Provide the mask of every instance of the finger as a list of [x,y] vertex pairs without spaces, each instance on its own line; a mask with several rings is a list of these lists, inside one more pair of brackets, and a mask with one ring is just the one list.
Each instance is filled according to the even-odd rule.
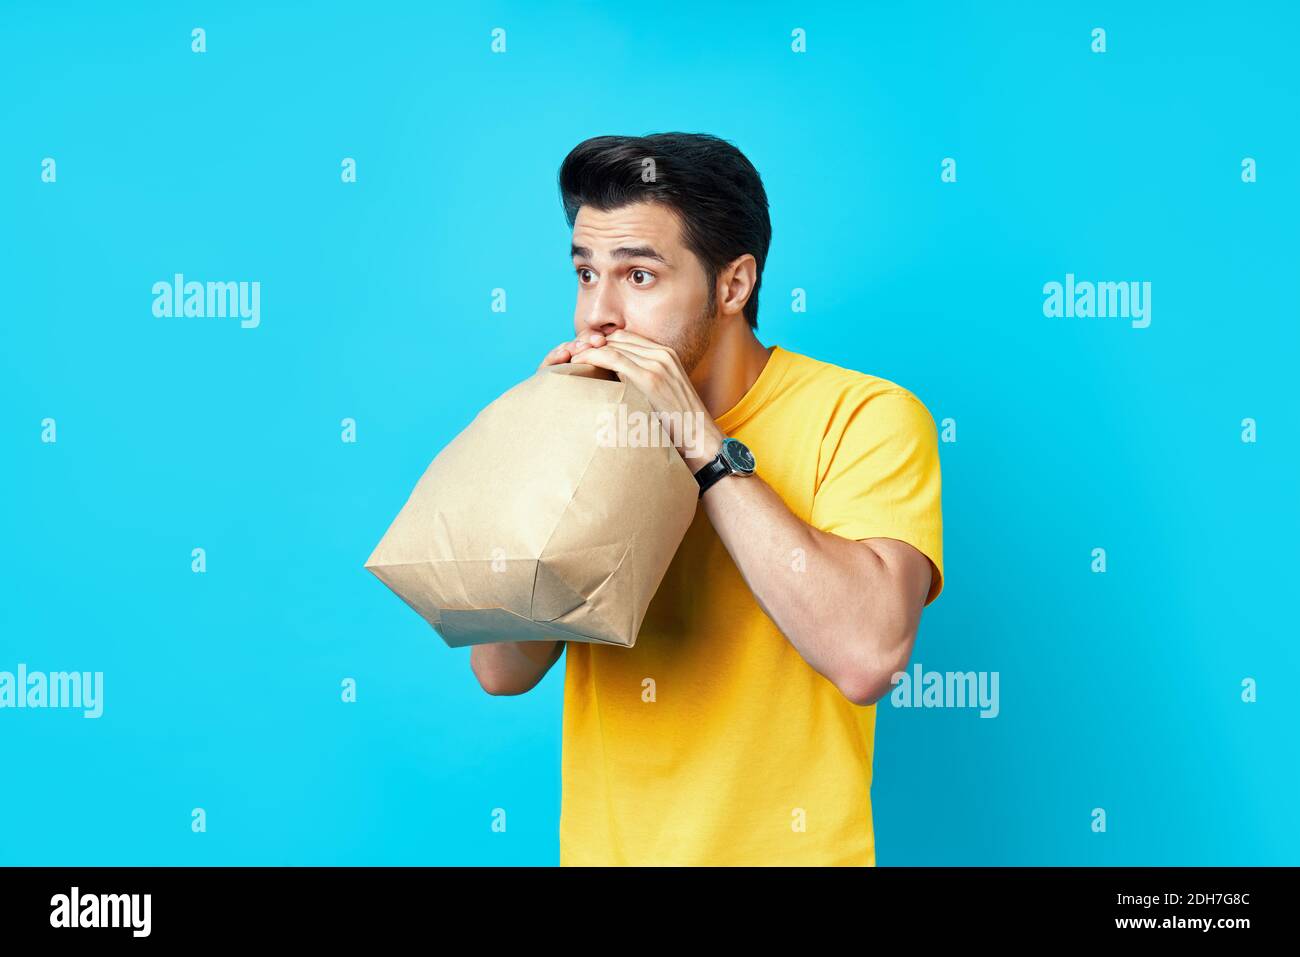
[[625,375],[644,392],[646,383],[644,377],[649,370],[639,361],[611,344],[603,347],[593,347],[574,357],[573,362],[589,364]]
[[611,344],[615,344],[637,355],[648,358],[653,357],[662,359],[672,365],[680,366],[680,361],[675,352],[671,347],[658,343],[641,336],[621,330],[614,330],[607,338]]
[[608,341],[622,344],[635,345],[641,347],[672,351],[668,346],[636,333],[631,332],[625,329],[616,329],[606,336]]
[[589,348],[605,346],[606,342],[605,335],[598,333],[593,333],[586,335],[581,335],[574,340],[571,351],[575,354]]
[[572,354],[570,347],[571,343],[565,343],[550,351],[538,366],[538,370],[548,366],[567,362],[571,360]]
[[657,344],[644,345],[640,343],[627,340],[609,338],[608,345],[640,357],[670,360],[673,354],[671,349]]
[[669,378],[685,377],[686,373],[675,353],[665,347],[653,346],[644,346],[623,340],[617,342],[610,340],[609,347],[615,347],[638,360],[642,365],[654,370],[656,374]]
[[645,345],[660,345],[645,336],[630,331],[625,328],[619,328],[610,332],[607,337],[610,341],[624,341],[638,343]]

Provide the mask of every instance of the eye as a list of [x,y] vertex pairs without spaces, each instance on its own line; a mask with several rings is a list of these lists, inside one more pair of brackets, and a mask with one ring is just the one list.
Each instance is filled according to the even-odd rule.
[[588,281],[588,276],[592,274],[592,272],[588,267],[580,266],[575,269],[580,283],[586,284]]
[[634,285],[645,285],[652,281],[654,277],[649,271],[642,269],[632,269],[629,273]]

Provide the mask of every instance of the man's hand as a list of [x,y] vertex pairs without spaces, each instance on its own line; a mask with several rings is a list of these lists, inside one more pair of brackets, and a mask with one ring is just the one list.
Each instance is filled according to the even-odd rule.
[[[618,373],[644,394],[691,470],[696,471],[709,462],[717,453],[724,437],[703,403],[673,349],[623,329],[618,329],[607,335],[593,333],[575,343],[567,361],[592,365]],[[556,350],[554,362],[565,361]]]
[[603,345],[604,337],[599,334],[591,334],[561,344],[550,351],[538,366],[538,371],[548,366],[569,362],[575,355],[584,350],[591,347],[591,341],[598,338]]

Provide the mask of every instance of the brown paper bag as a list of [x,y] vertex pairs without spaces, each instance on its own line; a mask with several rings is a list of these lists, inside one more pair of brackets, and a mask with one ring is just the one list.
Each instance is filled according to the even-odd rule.
[[492,642],[556,639],[633,646],[646,610],[694,516],[699,485],[665,432],[651,443],[618,433],[618,422],[644,422],[653,410],[640,391],[608,372],[588,365],[561,364],[544,368],[491,403],[432,461],[364,566],[432,625],[451,648]]

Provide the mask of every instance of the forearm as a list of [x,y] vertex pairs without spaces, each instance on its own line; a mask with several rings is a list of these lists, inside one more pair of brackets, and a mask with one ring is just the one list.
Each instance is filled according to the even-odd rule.
[[476,645],[471,648],[471,669],[484,690],[493,695],[512,695],[525,693],[537,684],[562,653],[564,645],[559,641],[526,641],[522,642],[498,642]]
[[704,495],[701,505],[759,604],[809,665],[833,682],[849,699],[868,704],[888,691],[891,674],[906,665],[916,615],[901,605],[888,563],[868,545],[817,530],[794,515],[772,488],[757,475],[723,477]]

